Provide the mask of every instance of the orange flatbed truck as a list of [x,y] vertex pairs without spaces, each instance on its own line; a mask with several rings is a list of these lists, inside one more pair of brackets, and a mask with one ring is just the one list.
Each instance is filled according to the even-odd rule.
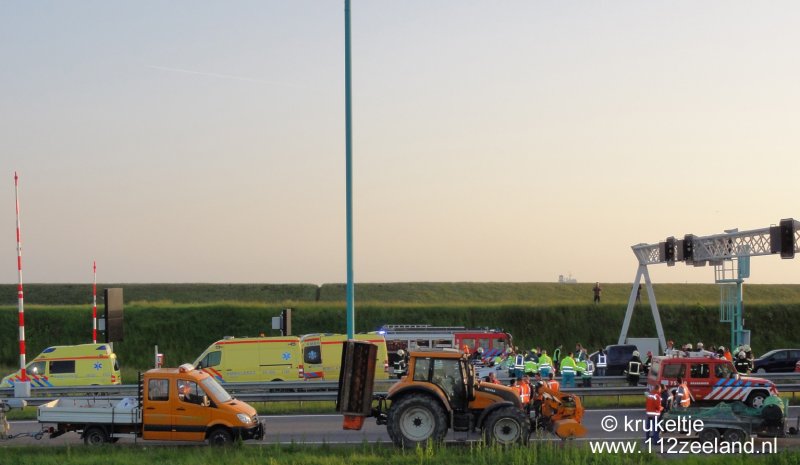
[[51,437],[56,437],[71,431],[79,433],[86,444],[99,444],[116,441],[122,437],[132,437],[147,440],[176,441],[207,441],[211,444],[227,444],[238,438],[245,439],[263,439],[264,427],[259,420],[255,409],[246,403],[231,397],[220,384],[204,371],[194,369],[192,365],[186,364],[176,368],[163,368],[150,370],[140,376],[138,398],[127,398],[116,400],[99,398],[83,399],[62,398],[40,406],[36,415],[40,424],[47,425],[44,430]]

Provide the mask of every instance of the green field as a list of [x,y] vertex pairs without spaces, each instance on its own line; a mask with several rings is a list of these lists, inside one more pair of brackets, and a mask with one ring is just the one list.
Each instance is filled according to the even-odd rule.
[[[358,285],[356,291],[356,331],[372,331],[384,324],[422,324],[504,328],[512,333],[518,346],[526,348],[538,345],[550,350],[559,345],[570,348],[579,342],[590,348],[616,343],[624,316],[629,288],[626,284],[606,284],[602,305],[592,305],[589,284],[507,283],[403,283]],[[191,362],[211,343],[226,336],[278,335],[271,329],[271,318],[288,306],[293,308],[293,334],[345,331],[345,304],[329,296],[343,296],[343,285],[325,285],[320,288],[320,301],[316,300],[316,285],[123,285],[126,297],[124,341],[114,344],[124,369],[123,380],[130,383],[136,371],[152,366],[153,345],[158,345],[169,365]],[[703,341],[707,344],[729,345],[729,325],[719,322],[718,288],[713,285],[666,284],[655,286],[666,336],[679,343]],[[800,329],[800,286],[754,285],[746,287],[746,328],[751,329],[753,346],[757,354],[773,348],[795,346]],[[29,360],[49,345],[89,342],[91,337],[91,306],[59,303],[58,295],[71,296],[75,285],[41,285],[40,295],[50,296],[47,306],[26,302],[26,335]],[[10,304],[0,308],[0,365],[14,367],[18,359],[16,305]],[[645,298],[634,316],[629,333],[630,337],[655,337],[655,327]],[[282,301],[257,300],[260,291]],[[161,300],[147,300],[144,294],[153,294]],[[237,295],[250,297],[255,300],[235,300]],[[36,286],[31,284],[29,292],[35,296]]]

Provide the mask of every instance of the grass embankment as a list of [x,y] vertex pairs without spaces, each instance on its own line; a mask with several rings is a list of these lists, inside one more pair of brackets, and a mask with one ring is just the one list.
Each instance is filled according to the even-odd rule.
[[[528,305],[579,304],[591,303],[593,283],[572,284],[491,282],[487,283],[461,282],[448,283],[425,282],[421,283],[355,283],[355,296],[358,303],[414,303],[418,304],[491,303],[523,303]],[[230,302],[284,303],[299,302],[345,302],[345,284],[326,284],[319,286],[312,284],[127,284],[99,283],[98,287],[101,301],[103,288],[122,287],[126,304],[137,302],[163,302],[186,303]],[[25,284],[25,300],[28,305],[84,305],[90,309],[92,298],[90,284],[34,284]],[[718,306],[720,288],[714,284],[654,284],[657,301],[664,304]],[[780,303],[800,303],[800,285],[745,285],[746,302],[767,304]],[[626,305],[631,291],[631,283],[602,283],[604,303]],[[0,284],[0,296],[7,296],[5,302],[15,302],[17,293],[16,284]],[[643,289],[642,298],[645,303],[648,295]]]
[[[123,288],[124,303],[141,302],[167,302],[190,303],[234,301],[247,302],[270,302],[275,303],[293,301],[316,301],[318,286],[313,284],[137,284],[98,283],[97,287],[98,297],[98,307],[102,307],[103,288]],[[35,305],[78,305],[87,304],[90,311],[92,302],[92,284],[33,284],[24,284],[25,303]],[[4,302],[13,302],[16,298],[17,284],[0,284],[0,295],[9,296]]]
[[[590,349],[616,342],[625,312],[624,306],[613,304],[572,304],[550,305],[516,304],[452,304],[362,303],[357,306],[356,331],[370,331],[388,323],[406,324],[461,325],[472,327],[503,327],[514,335],[516,345],[526,348],[538,345],[551,350],[559,344],[570,350],[579,341]],[[115,350],[125,368],[124,381],[131,382],[131,373],[152,366],[153,346],[158,345],[169,365],[191,362],[210,344],[226,335],[253,336],[263,332],[268,335],[278,335],[271,328],[271,318],[279,314],[283,304],[236,303],[183,304],[156,302],[127,304],[125,311],[124,341],[115,343]],[[28,306],[25,311],[28,360],[50,345],[85,343],[91,339],[91,327],[87,309],[82,306]],[[719,322],[718,306],[662,304],[659,309],[667,337],[679,343],[703,341],[707,344],[728,344],[730,326]],[[800,305],[790,303],[760,304],[752,303],[746,309],[747,327],[752,330],[752,344],[757,354],[773,348],[795,346],[800,329]],[[345,305],[341,303],[315,302],[294,302],[293,333],[345,332]],[[15,366],[18,359],[16,306],[0,307],[0,328],[8,328],[0,336],[0,365]],[[630,337],[656,337],[656,331],[649,308],[641,308],[635,312],[629,332]]]
[[[83,447],[23,447],[3,448],[3,463],[27,465],[131,465],[145,463],[168,463],[172,465],[234,464],[239,465],[380,465],[386,464],[409,465],[525,465],[544,464],[585,465],[649,464],[662,463],[663,459],[655,454],[592,454],[588,447],[575,447],[567,443],[535,443],[527,447],[516,447],[505,449],[478,445],[418,448],[406,451],[379,444],[365,444],[358,446],[309,446],[299,443],[288,446],[240,446],[228,448],[198,447],[139,447],[104,446],[101,454],[95,448]],[[692,456],[670,457],[670,463],[714,465],[796,465],[800,460],[800,452],[782,452],[760,456],[740,455]]]

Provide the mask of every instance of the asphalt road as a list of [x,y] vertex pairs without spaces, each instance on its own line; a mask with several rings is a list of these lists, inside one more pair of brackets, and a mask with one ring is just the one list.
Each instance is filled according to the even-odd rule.
[[[385,426],[377,426],[374,419],[367,419],[361,431],[346,431],[342,429],[342,415],[286,415],[284,416],[262,416],[266,426],[266,434],[263,441],[247,441],[250,445],[282,443],[332,444],[391,443]],[[633,422],[646,418],[643,409],[603,409],[586,411],[583,422],[588,431],[587,436],[577,441],[643,439],[644,433],[630,430],[637,425]],[[38,441],[31,437],[18,437],[7,441],[0,440],[1,446],[22,445],[74,445],[83,443],[78,434],[73,432],[53,439],[46,437]],[[42,429],[37,421],[11,421],[11,434],[16,435],[22,433],[34,434]],[[450,432],[447,441],[462,442],[480,439],[479,433]],[[790,407],[789,413],[790,425],[795,425],[800,414],[800,407]],[[172,442],[155,442],[138,440],[136,442],[151,444],[176,444]],[[546,435],[542,438],[546,440],[560,441],[556,436]],[[133,443],[134,439],[122,438],[119,443]],[[800,439],[788,439],[796,445],[800,447]],[[603,421],[611,431],[605,431],[602,425]],[[617,425],[616,429],[609,427],[614,421]],[[609,416],[615,420],[605,419]]]

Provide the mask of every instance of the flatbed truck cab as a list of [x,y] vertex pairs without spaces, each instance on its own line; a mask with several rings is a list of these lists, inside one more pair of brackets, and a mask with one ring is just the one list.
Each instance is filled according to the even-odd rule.
[[64,398],[40,406],[38,412],[38,422],[57,424],[50,431],[50,437],[55,437],[70,431],[79,431],[87,444],[112,442],[117,438],[134,436],[149,440],[176,441],[208,441],[213,444],[227,444],[238,438],[245,439],[262,439],[264,430],[263,425],[259,422],[256,410],[246,403],[231,397],[223,387],[206,372],[194,369],[191,364],[184,364],[177,368],[163,368],[150,370],[141,377],[139,389],[139,399],[128,399],[115,403],[94,399],[83,399],[79,400]]

